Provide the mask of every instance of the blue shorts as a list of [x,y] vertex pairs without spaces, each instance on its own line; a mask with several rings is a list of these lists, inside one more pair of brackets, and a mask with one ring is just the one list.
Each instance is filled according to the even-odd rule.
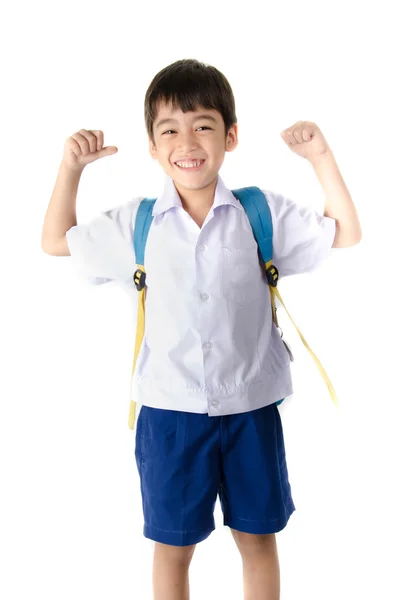
[[281,417],[275,403],[250,412],[214,417],[203,414],[154,408],[142,405],[137,421],[135,454],[140,480],[144,521],[143,535],[149,539],[171,545],[182,546],[195,544],[206,539],[215,528],[214,511],[216,501],[219,494],[225,525],[240,531],[256,534],[276,533],[284,528],[295,509],[289,485]]

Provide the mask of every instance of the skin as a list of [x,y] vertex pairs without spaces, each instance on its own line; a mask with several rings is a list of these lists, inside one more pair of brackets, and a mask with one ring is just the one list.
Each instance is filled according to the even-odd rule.
[[[184,114],[180,108],[173,110],[172,106],[163,102],[159,102],[157,115],[153,125],[153,139],[149,138],[149,150],[152,157],[158,161],[166,174],[172,178],[182,202],[184,209],[198,221],[203,221],[213,203],[218,174],[224,160],[225,152],[232,152],[238,144],[238,127],[236,123],[226,132],[222,115],[216,110],[199,108]],[[203,167],[198,171],[190,172],[181,170],[174,162],[191,158],[206,159]],[[199,117],[210,114],[214,121]],[[165,119],[173,119],[165,124],[159,124]]]

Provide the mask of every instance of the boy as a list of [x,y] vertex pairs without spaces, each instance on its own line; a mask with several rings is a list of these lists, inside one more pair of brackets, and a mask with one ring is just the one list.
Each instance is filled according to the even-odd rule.
[[[268,285],[258,259],[258,250],[246,212],[218,175],[226,152],[234,151],[238,142],[234,97],[228,81],[217,69],[194,60],[181,60],[163,69],[154,78],[145,96],[145,120],[151,156],[158,160],[166,175],[165,188],[153,207],[154,218],[148,235],[145,258],[147,276],[145,333],[134,376],[134,397],[142,404],[137,423],[135,455],[140,476],[144,517],[144,535],[154,541],[153,588],[155,600],[186,600],[189,596],[188,570],[196,544],[208,537],[214,528],[213,510],[219,492],[225,525],[229,526],[242,558],[245,599],[254,600],[275,600],[280,598],[280,576],[275,533],[284,528],[295,509],[289,484],[281,420],[276,402],[291,394],[290,358],[273,323]],[[42,249],[50,255],[73,255],[83,266],[86,276],[94,285],[117,279],[135,291],[134,223],[141,197],[104,213],[87,224],[76,224],[75,203],[79,179],[85,165],[118,150],[114,147],[103,148],[103,132],[82,130],[67,139],[61,168],[43,226]],[[355,209],[326,141],[316,124],[299,122],[282,135],[293,151],[310,160],[327,196],[324,217],[276,193],[265,190],[273,219],[273,259],[280,277],[314,270],[329,255],[331,247],[346,247],[360,242],[361,232]]]

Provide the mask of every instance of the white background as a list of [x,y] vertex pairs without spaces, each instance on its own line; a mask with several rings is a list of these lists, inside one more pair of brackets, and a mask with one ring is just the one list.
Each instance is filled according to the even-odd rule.
[[[77,200],[78,223],[137,196],[158,196],[163,186],[163,171],[149,156],[143,116],[144,93],[156,72],[180,58],[195,58],[219,67],[234,89],[239,127],[239,147],[227,155],[220,174],[229,188],[253,185],[285,194],[322,212],[325,198],[311,164],[291,152],[279,133],[299,120],[315,121],[324,133],[359,212],[364,238],[357,247],[333,250],[330,260],[316,273],[284,279],[279,288],[286,305],[333,382],[342,408],[338,413],[314,363],[282,308],[278,318],[296,357],[292,369],[295,393],[281,407],[291,488],[296,508],[286,528],[277,535],[281,569],[282,600],[396,599],[395,571],[396,508],[395,475],[395,352],[396,332],[394,279],[396,250],[396,155],[395,30],[391,2],[360,2],[197,3],[47,2],[39,1],[2,8],[1,29],[2,73],[1,118],[1,243],[0,514],[0,596],[5,600],[151,599],[152,542],[144,538],[139,480],[134,457],[134,433],[128,427],[129,391],[136,321],[135,307],[119,284],[90,286],[79,278],[68,257],[50,257],[41,250],[41,230],[67,137],[82,128],[104,130],[106,145],[117,145],[118,153],[89,165],[83,173]],[[190,569],[191,600],[243,598],[241,560],[217,503],[215,532],[197,547]]]

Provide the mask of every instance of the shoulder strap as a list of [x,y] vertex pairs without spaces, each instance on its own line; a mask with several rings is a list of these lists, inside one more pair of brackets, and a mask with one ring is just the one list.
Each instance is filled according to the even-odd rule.
[[[272,286],[277,286],[278,273],[277,268],[272,264],[273,254],[273,227],[270,209],[265,195],[260,188],[254,186],[232,190],[233,195],[238,198],[249,218],[253,233],[258,245],[261,259],[265,266],[270,289],[272,292]],[[274,323],[278,328],[278,323],[275,302],[275,294],[271,292],[271,303]]]
[[246,212],[251,224],[255,238],[258,244],[262,260],[265,264],[273,259],[273,247],[272,243],[273,229],[270,210],[264,193],[257,186],[251,186],[232,190],[233,195],[239,200]]
[[136,264],[144,266],[144,257],[147,238],[151,223],[153,219],[152,210],[156,199],[143,198],[139,205],[134,228],[134,247],[136,260]]
[[[138,356],[144,335],[145,323],[145,286],[146,274],[144,262],[146,243],[150,227],[153,219],[152,210],[156,199],[144,198],[139,205],[134,228],[134,243],[135,257],[137,269],[134,274],[134,281],[138,294],[138,311],[134,357],[132,372],[132,377],[134,373]],[[130,429],[134,429],[136,410],[136,402],[131,398],[128,422]],[[132,386],[132,378],[131,379],[131,388]]]

